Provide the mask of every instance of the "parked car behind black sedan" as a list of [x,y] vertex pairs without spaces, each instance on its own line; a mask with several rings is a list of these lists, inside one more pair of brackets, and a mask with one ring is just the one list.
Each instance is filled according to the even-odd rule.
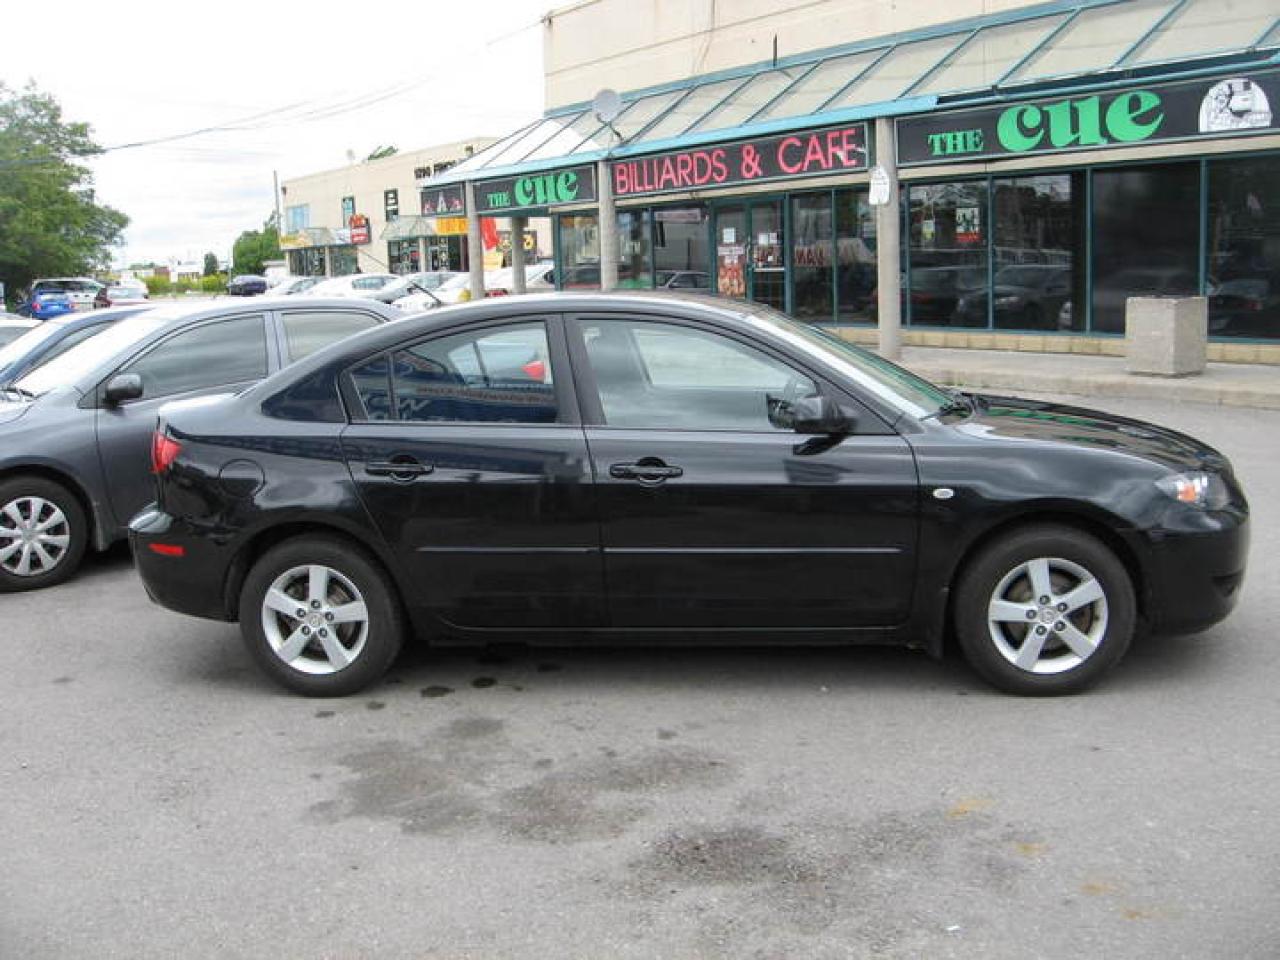
[[386,671],[409,631],[444,642],[483,643],[506,637],[684,642],[735,634],[770,641],[896,642],[938,651],[949,623],[974,667],[996,686],[1022,693],[1060,693],[1084,689],[1120,659],[1140,621],[1157,630],[1202,628],[1230,612],[1244,576],[1248,507],[1226,459],[1197,440],[1147,424],[1054,404],[951,393],[826,333],[755,305],[691,296],[556,294],[493,300],[433,311],[338,343],[236,397],[163,408],[154,448],[158,503],[131,522],[135,559],[153,599],[183,613],[239,621],[251,652],[275,680],[306,695],[341,695],[360,690]]
[[237,275],[227,283],[227,294],[237,296],[245,296],[266,294],[268,283],[265,277],[254,275]]
[[0,348],[0,388],[10,386],[43,364],[51,361],[80,343],[105,330],[113,324],[148,309],[148,306],[131,306],[70,313],[47,320]]
[[58,583],[72,574],[89,544],[102,548],[125,536],[127,521],[153,497],[148,452],[159,407],[170,399],[243,388],[296,359],[352,333],[403,315],[382,304],[265,298],[246,305],[227,301],[154,308],[121,321],[0,390],[0,591],[33,589]]

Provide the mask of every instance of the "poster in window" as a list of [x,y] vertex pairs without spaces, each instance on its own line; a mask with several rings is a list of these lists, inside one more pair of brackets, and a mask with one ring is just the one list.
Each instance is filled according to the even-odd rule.
[[956,242],[966,244],[975,244],[981,241],[980,207],[975,206],[968,207],[957,207],[956,212]]
[[741,298],[746,296],[745,268],[746,264],[746,254],[744,245],[722,244],[717,247],[717,289],[720,295]]

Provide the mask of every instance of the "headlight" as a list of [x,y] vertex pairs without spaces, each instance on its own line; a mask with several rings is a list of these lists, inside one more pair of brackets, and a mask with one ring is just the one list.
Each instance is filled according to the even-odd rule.
[[1205,472],[1190,472],[1168,476],[1156,481],[1156,486],[1167,495],[1180,502],[1192,506],[1205,509],[1222,509],[1229,503],[1230,495],[1226,484],[1219,475]]

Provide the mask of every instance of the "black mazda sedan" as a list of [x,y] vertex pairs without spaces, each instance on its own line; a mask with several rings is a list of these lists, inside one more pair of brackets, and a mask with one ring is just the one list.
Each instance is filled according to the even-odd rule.
[[135,559],[153,599],[182,613],[239,622],[250,650],[267,673],[291,690],[310,695],[350,695],[380,678],[410,634],[447,645],[498,641],[687,643],[717,641],[897,643],[937,653],[952,634],[977,672],[1001,689],[1024,694],[1072,693],[1092,684],[1122,657],[1136,631],[1193,631],[1223,619],[1236,603],[1246,564],[1248,507],[1226,458],[1192,438],[1152,425],[1067,406],[946,391],[834,336],[754,304],[658,294],[560,294],[490,300],[437,311],[348,338],[234,396],[179,403],[162,409],[152,451],[158,501],[130,524]]

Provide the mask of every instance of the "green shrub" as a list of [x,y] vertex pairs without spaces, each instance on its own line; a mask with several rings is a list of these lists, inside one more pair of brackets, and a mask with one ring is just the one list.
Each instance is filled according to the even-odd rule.
[[149,293],[152,297],[166,295],[172,292],[172,285],[168,277],[158,276],[143,278]]
[[226,281],[224,276],[215,274],[203,277],[200,282],[200,289],[205,293],[209,293],[213,294],[225,292],[226,286]]

